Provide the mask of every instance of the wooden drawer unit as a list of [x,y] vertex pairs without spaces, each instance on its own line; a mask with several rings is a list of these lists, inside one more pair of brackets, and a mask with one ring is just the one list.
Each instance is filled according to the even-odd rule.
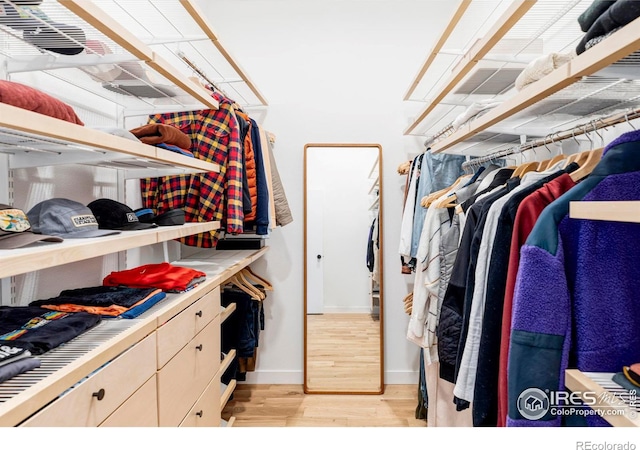
[[218,373],[209,384],[204,392],[182,422],[179,427],[219,427],[221,422],[220,395],[220,376]]
[[156,368],[156,334],[152,333],[140,342],[127,350],[108,364],[91,375],[83,382],[23,423],[22,426],[40,427],[49,426],[97,426],[102,422],[130,397],[148,380],[154,375]]
[[157,393],[157,382],[155,374],[123,404],[100,425],[100,427],[158,427]]
[[208,325],[214,317],[218,316],[220,309],[220,288],[216,287],[170,320],[158,328],[158,369],[160,369],[184,347],[188,342]]
[[219,369],[220,365],[220,318],[218,316],[198,334],[173,358],[158,372],[158,392],[159,426],[178,426],[183,420]]

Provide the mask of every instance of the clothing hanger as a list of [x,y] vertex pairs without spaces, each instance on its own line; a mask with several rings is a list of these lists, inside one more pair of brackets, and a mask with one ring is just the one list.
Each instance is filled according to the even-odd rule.
[[439,191],[432,193],[427,196],[423,197],[421,201],[421,206],[427,208],[436,200],[444,195],[445,195],[456,187],[461,183],[463,179],[468,179],[471,175],[463,175],[456,179],[452,185]]
[[240,271],[236,274],[236,275],[239,280],[248,288],[256,293],[256,295],[260,297],[261,300],[265,300],[263,299],[266,298],[264,291],[254,284],[249,280],[246,278],[244,272]]
[[262,301],[263,299],[262,294],[256,291],[255,287],[252,288],[246,285],[243,281],[239,279],[237,274],[228,279],[226,283],[231,284],[249,295],[252,299]]
[[578,182],[588,176],[598,164],[600,162],[602,155],[604,151],[604,148],[600,148],[583,153],[587,153],[586,157],[584,161],[580,166],[580,167],[570,174],[571,177],[574,182]]
[[524,174],[528,173],[528,172],[537,170],[539,163],[539,162],[534,161],[532,162],[524,163],[518,166],[514,172],[511,177],[512,179],[517,177],[521,178]]
[[249,267],[245,267],[241,272],[248,278],[253,280],[254,282],[263,286],[265,290],[270,291],[274,291],[273,285],[268,281],[262,277],[254,273]]

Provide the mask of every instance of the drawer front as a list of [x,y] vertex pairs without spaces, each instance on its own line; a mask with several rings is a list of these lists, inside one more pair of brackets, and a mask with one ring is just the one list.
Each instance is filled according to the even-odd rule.
[[140,342],[91,375],[88,379],[29,419],[21,425],[36,427],[54,426],[93,427],[99,425],[121,405],[148,380],[154,375],[156,368],[156,334],[153,333]]
[[123,404],[100,425],[100,427],[158,427],[157,395],[157,385],[156,376],[155,374]]
[[158,372],[159,426],[179,426],[220,367],[220,317],[218,316],[197,335],[172,359]]
[[219,427],[221,422],[220,397],[220,375],[218,374],[211,381],[202,395],[180,425],[180,427]]
[[219,314],[220,306],[220,288],[218,287],[202,297],[162,326],[157,330],[158,336],[158,369],[160,369],[186,345],[197,334]]

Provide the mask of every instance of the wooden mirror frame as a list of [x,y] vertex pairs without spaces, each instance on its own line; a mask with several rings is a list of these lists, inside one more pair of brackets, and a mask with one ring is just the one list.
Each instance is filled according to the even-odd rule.
[[379,288],[380,294],[379,304],[380,348],[380,389],[375,391],[348,391],[314,390],[309,388],[307,382],[307,347],[308,343],[307,338],[308,327],[307,322],[307,293],[308,279],[307,258],[308,254],[307,245],[308,199],[307,175],[308,148],[378,148],[378,154],[379,204],[378,209],[380,218],[383,219],[383,161],[382,146],[378,144],[348,143],[309,143],[304,146],[304,171],[303,180],[304,214],[304,246],[303,259],[304,281],[304,298],[303,319],[304,323],[303,364],[303,385],[305,394],[357,395],[379,395],[385,392],[384,362],[385,358],[384,349],[384,298],[383,231],[384,220],[379,220],[379,242],[380,248],[379,252],[380,258],[379,264],[380,272]]

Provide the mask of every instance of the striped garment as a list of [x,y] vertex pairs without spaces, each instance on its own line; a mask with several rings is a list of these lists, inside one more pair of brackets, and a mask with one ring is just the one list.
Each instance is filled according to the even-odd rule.
[[216,92],[211,95],[220,103],[219,109],[167,113],[150,116],[149,123],[161,123],[174,126],[189,136],[192,141],[191,151],[196,158],[220,165],[219,173],[212,172],[141,179],[140,183],[143,207],[152,209],[157,215],[172,209],[184,209],[186,222],[198,222],[221,221],[223,226],[219,230],[183,237],[178,240],[188,246],[211,248],[216,246],[221,230],[231,234],[242,233],[244,218],[242,204],[242,149],[238,124],[234,114],[233,103]]

